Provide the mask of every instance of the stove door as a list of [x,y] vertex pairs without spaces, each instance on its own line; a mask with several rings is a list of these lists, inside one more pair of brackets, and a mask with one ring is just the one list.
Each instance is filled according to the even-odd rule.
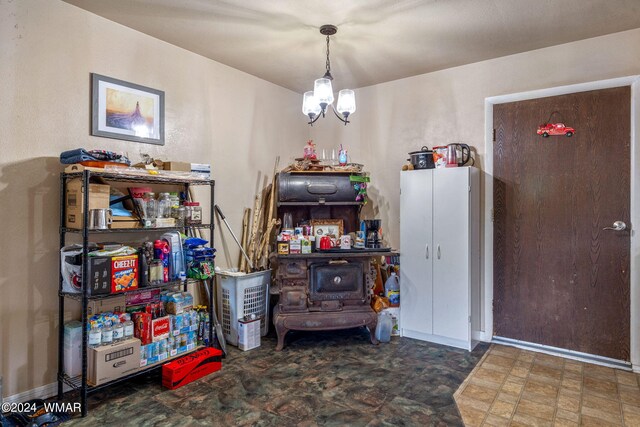
[[325,263],[315,263],[311,265],[310,284],[310,300],[315,301],[338,300],[361,300],[365,298],[363,262],[332,261]]

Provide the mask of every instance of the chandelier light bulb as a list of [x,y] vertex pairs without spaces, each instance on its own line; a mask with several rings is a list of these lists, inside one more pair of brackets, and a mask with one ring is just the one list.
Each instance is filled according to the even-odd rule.
[[349,89],[344,89],[339,92],[338,99],[336,107],[337,111],[345,117],[345,118],[354,113],[356,110],[355,94],[353,90]]
[[[333,104],[334,98],[332,88],[331,80],[325,78],[315,79],[313,94],[317,102],[321,105],[323,110],[329,105]],[[325,104],[324,106],[321,104]]]
[[306,91],[303,96],[303,100],[302,113],[310,117],[311,119],[321,113],[321,107],[317,100],[315,99],[313,91]]

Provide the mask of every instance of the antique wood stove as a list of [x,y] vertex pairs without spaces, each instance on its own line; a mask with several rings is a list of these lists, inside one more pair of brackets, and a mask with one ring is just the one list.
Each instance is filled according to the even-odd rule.
[[[371,292],[373,280],[370,262],[372,257],[391,254],[380,250],[363,250],[354,249],[337,252],[314,252],[307,254],[274,255],[275,275],[275,284],[271,292],[280,296],[274,310],[273,321],[278,338],[276,350],[282,350],[288,330],[333,330],[367,326],[369,330],[372,343],[377,344],[374,333],[378,317],[371,307]],[[285,213],[291,214],[294,224],[315,219],[343,219],[345,235],[358,229],[361,203],[355,201],[355,193],[349,179],[349,173],[322,172],[310,173],[299,173],[292,172],[278,174],[278,216],[282,219]]]

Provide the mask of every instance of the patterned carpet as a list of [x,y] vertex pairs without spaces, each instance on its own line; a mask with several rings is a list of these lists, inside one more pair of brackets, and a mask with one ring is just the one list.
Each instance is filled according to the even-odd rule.
[[122,426],[126,425],[147,426],[314,426],[448,426],[463,425],[452,396],[487,350],[488,345],[482,343],[472,353],[406,338],[393,337],[391,344],[370,345],[368,332],[362,328],[342,331],[314,333],[289,332],[284,351],[275,352],[275,337],[264,337],[260,348],[243,353],[232,347],[220,371],[177,390],[169,391],[161,387],[158,374],[130,381],[91,395],[88,418],[75,419],[65,425],[90,426]]

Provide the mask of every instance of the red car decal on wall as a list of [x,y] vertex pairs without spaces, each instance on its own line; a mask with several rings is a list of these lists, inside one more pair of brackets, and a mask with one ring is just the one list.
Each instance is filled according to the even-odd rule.
[[570,138],[575,132],[575,128],[565,126],[563,123],[546,123],[542,124],[538,127],[537,134],[542,136],[547,137],[555,135],[565,135]]

